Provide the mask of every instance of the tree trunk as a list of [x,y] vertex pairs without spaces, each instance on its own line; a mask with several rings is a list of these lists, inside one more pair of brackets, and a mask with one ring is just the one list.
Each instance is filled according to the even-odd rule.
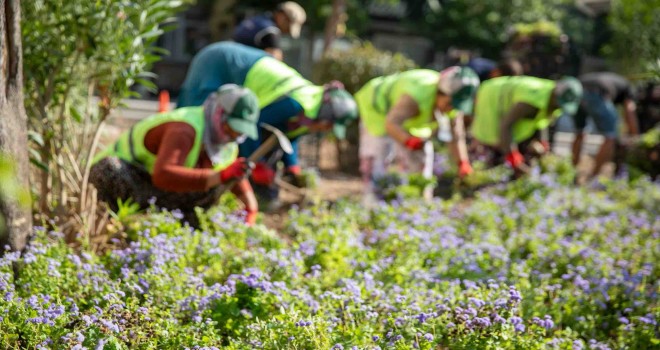
[[[20,185],[27,189],[29,185],[29,161],[27,139],[27,117],[23,101],[22,49],[20,23],[20,0],[0,0],[0,64],[0,153],[7,155],[12,159],[17,170],[17,178]],[[5,201],[0,201],[0,213],[5,219],[6,229],[0,228],[0,252],[5,250],[5,245],[9,245],[11,250],[22,250],[25,246],[32,228],[32,219],[29,207],[23,207],[16,203]]]
[[323,55],[325,55],[331,47],[332,43],[336,38],[338,33],[338,29],[346,20],[346,0],[333,0],[332,7],[332,11],[331,16],[327,19],[324,32],[324,38]]

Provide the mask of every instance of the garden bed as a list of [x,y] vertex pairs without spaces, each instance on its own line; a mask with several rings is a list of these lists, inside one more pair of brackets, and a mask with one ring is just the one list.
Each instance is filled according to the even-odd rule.
[[[58,233],[37,228],[35,239],[24,254],[9,254],[0,260],[0,348],[69,348],[142,349],[218,348],[235,349],[505,349],[646,349],[659,346],[658,262],[660,258],[660,186],[643,180],[631,185],[619,180],[585,188],[574,188],[553,175],[536,173],[527,179],[493,186],[476,193],[468,203],[457,197],[425,203],[413,200],[392,202],[370,211],[348,200],[289,212],[289,217],[278,234],[262,225],[246,228],[239,218],[218,210],[203,218],[202,230],[195,231],[179,222],[179,213],[153,212],[132,226],[127,243],[119,242],[116,249],[98,257],[83,247],[76,251],[64,244]],[[15,277],[13,266],[21,268]]]

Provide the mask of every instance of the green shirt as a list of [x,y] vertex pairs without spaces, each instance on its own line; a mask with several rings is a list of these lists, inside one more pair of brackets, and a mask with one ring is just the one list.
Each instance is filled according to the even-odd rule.
[[537,131],[548,127],[551,123],[555,114],[548,111],[548,106],[552,92],[557,84],[551,80],[525,76],[511,76],[491,79],[482,83],[477,92],[474,120],[471,127],[471,133],[481,143],[493,146],[499,145],[500,125],[505,115],[518,103],[524,103],[539,109],[535,117],[516,121],[513,126],[512,137],[514,142],[519,143],[529,138]]

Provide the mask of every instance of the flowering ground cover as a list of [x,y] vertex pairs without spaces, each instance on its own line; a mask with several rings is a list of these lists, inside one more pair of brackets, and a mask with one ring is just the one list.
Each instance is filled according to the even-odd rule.
[[[587,188],[575,188],[553,175],[536,173],[527,179],[484,189],[468,200],[457,198],[427,204],[412,200],[394,201],[369,211],[352,202],[320,205],[300,211],[293,210],[287,227],[278,234],[262,226],[243,227],[239,219],[220,210],[202,218],[202,229],[195,231],[180,223],[178,213],[152,212],[137,228],[130,241],[101,256],[67,247],[56,233],[37,228],[35,239],[24,254],[12,253],[0,259],[0,349],[28,348],[117,349],[257,349],[651,349],[660,347],[659,321],[660,185],[641,180],[633,185],[618,180]],[[20,274],[14,276],[13,267],[19,267]]]

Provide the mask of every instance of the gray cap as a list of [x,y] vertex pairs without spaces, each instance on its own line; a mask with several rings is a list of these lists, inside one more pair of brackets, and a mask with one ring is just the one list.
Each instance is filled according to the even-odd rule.
[[452,107],[467,114],[471,114],[473,105],[474,96],[480,83],[478,75],[470,68],[466,67],[452,66],[441,71],[438,83],[438,90],[444,94],[452,97]]
[[251,90],[234,84],[225,84],[220,87],[217,92],[218,103],[222,106],[229,125],[236,132],[247,135],[250,138],[256,140],[258,137],[257,123],[259,118],[259,110],[257,97]]

